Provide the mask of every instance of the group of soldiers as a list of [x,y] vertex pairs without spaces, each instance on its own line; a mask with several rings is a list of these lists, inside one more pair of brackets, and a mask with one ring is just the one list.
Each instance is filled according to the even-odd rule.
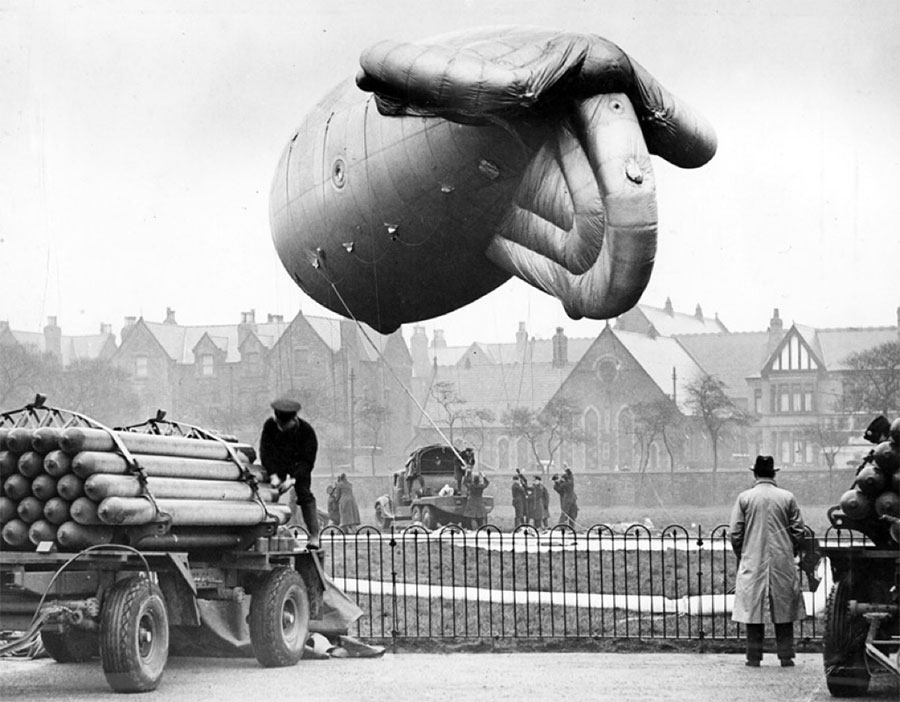
[[[512,503],[514,510],[514,527],[529,525],[538,528],[548,528],[550,519],[549,506],[550,496],[541,476],[534,476],[531,483],[518,469],[512,480]],[[560,518],[557,524],[575,527],[578,510],[574,486],[574,477],[570,469],[566,465],[562,474],[552,475],[553,488],[560,495]]]

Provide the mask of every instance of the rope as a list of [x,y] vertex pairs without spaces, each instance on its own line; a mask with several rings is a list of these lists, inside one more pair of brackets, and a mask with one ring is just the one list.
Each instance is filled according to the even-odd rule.
[[392,366],[352,312],[336,286],[325,273],[323,269],[325,262],[320,260],[319,265],[315,267],[325,279],[336,295],[349,316],[355,323],[364,337],[387,368],[394,379],[405,393],[413,402],[439,435],[447,446],[449,446],[460,462],[466,463],[462,456],[422,405],[410,390],[402,381],[394,370]]

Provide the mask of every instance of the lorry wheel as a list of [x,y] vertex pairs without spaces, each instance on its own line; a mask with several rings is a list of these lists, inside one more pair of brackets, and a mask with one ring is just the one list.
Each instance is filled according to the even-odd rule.
[[249,616],[250,639],[257,660],[263,667],[284,667],[294,665],[301,659],[308,636],[310,612],[306,587],[301,575],[290,567],[282,566],[272,570],[252,595]]
[[422,512],[420,507],[413,507],[411,511],[410,518],[413,524],[422,522]]
[[436,529],[439,525],[438,519],[434,509],[428,506],[422,507],[421,519],[422,525],[426,528],[430,530]]
[[41,638],[45,651],[58,663],[75,663],[88,661],[99,655],[99,638],[96,632],[75,628],[66,628],[62,631],[45,630],[41,632]]
[[850,599],[856,599],[860,593],[854,593],[850,579],[844,578],[834,584],[827,600],[825,627],[823,635],[823,657],[825,668],[826,684],[831,695],[835,697],[852,697],[865,695],[868,689],[870,676],[865,664],[865,651],[864,644],[868,628],[865,620],[861,617],[853,618],[848,610]]
[[139,692],[155,690],[160,682],[167,662],[169,641],[168,617],[164,599],[159,587],[142,576],[132,576],[115,583],[106,594],[102,605],[100,625],[100,651],[103,669],[110,686],[117,692]]
[[380,504],[375,504],[375,516],[377,525],[381,530],[385,530],[389,529],[392,523],[392,519],[384,514],[384,510]]

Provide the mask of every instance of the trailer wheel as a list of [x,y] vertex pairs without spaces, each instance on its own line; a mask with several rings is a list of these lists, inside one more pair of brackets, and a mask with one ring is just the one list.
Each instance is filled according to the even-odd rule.
[[850,600],[855,599],[852,584],[846,577],[834,584],[827,601],[825,628],[823,635],[823,655],[827,688],[833,697],[852,697],[865,695],[869,685],[870,675],[865,663],[865,651],[864,644],[868,628],[864,619],[852,617],[848,609]]
[[107,592],[102,605],[100,627],[100,651],[103,669],[110,686],[117,692],[139,692],[155,690],[161,680],[168,657],[169,636],[168,619],[164,598],[158,586],[142,576],[133,576],[116,582]]
[[96,632],[71,627],[67,627],[62,631],[45,630],[41,632],[41,638],[45,651],[58,663],[75,663],[88,661],[99,655],[99,638]]
[[252,594],[249,617],[250,636],[255,656],[263,667],[284,667],[294,665],[301,659],[308,636],[310,611],[306,587],[301,575],[290,567],[282,566],[274,569],[268,574],[258,589]]
[[422,507],[421,521],[423,526],[427,529],[432,530],[436,529],[439,525],[438,519],[435,510],[429,506]]
[[381,504],[375,504],[375,517],[378,527],[382,530],[386,530],[390,528],[393,520],[385,515]]

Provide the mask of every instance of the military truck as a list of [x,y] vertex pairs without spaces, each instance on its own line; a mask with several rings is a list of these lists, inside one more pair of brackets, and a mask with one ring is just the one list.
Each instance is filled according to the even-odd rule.
[[[465,471],[466,465],[457,451],[446,445],[430,445],[411,452],[404,468],[392,473],[390,492],[377,498],[374,507],[376,520],[381,529],[386,529],[396,522],[420,523],[429,530],[448,524],[463,525],[467,498],[464,485],[458,485],[456,477]],[[493,508],[493,497],[484,496],[483,501],[488,514]]]

